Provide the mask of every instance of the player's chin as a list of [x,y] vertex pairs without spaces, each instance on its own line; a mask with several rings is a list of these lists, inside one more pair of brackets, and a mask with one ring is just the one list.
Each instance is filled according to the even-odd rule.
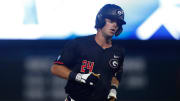
[[112,37],[116,34],[114,32],[110,32],[108,35],[110,37]]

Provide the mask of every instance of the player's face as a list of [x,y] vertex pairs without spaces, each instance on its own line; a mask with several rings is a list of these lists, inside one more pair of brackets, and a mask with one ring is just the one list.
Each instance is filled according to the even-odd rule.
[[114,34],[115,36],[115,34],[117,31],[119,27],[118,26],[117,22],[115,21],[113,21],[109,19],[105,19],[106,24],[105,25],[102,29],[102,33],[106,36],[108,37],[112,37]]

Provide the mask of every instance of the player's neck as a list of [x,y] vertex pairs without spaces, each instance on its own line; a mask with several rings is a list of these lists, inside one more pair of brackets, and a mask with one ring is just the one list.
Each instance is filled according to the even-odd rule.
[[103,34],[97,33],[95,37],[95,39],[96,43],[104,49],[109,48],[112,46],[112,38],[107,38],[102,35]]

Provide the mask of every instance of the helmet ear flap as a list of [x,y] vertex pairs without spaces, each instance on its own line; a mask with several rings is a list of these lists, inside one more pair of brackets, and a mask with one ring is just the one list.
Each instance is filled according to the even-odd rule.
[[118,34],[119,36],[120,34],[123,30],[122,25],[118,27],[120,28],[116,31],[115,35],[117,38]]

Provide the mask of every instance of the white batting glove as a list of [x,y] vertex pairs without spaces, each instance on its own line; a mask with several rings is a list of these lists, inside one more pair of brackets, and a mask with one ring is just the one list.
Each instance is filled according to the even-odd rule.
[[117,88],[115,86],[111,86],[113,87],[111,88],[107,98],[108,100],[109,101],[116,101],[117,97]]
[[100,74],[96,74],[92,72],[87,74],[77,73],[71,72],[70,76],[72,80],[73,77],[74,80],[79,82],[85,84],[92,86],[96,86],[95,85],[100,78]]

